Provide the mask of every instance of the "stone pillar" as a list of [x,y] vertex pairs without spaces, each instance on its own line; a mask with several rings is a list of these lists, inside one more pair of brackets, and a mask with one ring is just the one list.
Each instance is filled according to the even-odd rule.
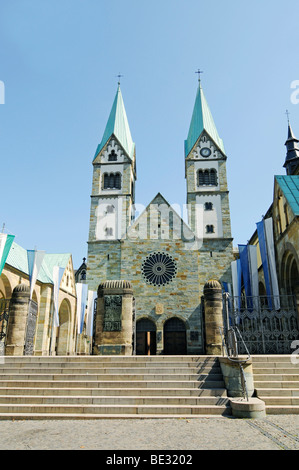
[[30,287],[24,284],[19,284],[13,291],[10,306],[6,342],[5,355],[22,356],[24,353],[24,348],[26,335],[27,321],[29,307]]
[[221,284],[216,280],[209,280],[204,287],[204,309],[205,331],[206,346],[205,351],[207,355],[222,355],[222,340],[219,328],[223,328],[223,314],[222,291]]
[[97,310],[96,315],[94,339],[94,347],[93,354],[102,355],[132,355],[133,323],[133,292],[131,283],[127,281],[107,281],[100,284],[98,288]]
[[[243,397],[243,392],[242,383],[240,367],[238,362],[234,362],[225,357],[221,357],[223,358],[219,358],[220,365],[227,392],[228,397]],[[254,393],[254,382],[252,364],[252,360],[248,360],[243,362],[242,361],[242,365],[246,382],[247,388],[248,397],[252,397]]]

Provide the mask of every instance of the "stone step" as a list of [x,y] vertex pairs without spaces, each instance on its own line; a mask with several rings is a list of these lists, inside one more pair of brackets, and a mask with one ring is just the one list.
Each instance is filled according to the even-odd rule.
[[275,367],[271,365],[271,367],[265,368],[266,367],[259,368],[253,367],[253,374],[258,375],[256,376],[263,375],[273,374],[277,375],[282,374],[280,375],[288,374],[292,374],[299,375],[299,369],[294,367]]
[[152,405],[156,406],[165,405],[193,406],[198,405],[223,405],[227,406],[230,400],[226,397],[189,397],[179,396],[175,397],[161,396],[150,397],[138,396],[104,396],[98,397],[76,396],[56,396],[46,395],[42,396],[32,395],[8,395],[6,396],[0,396],[0,404],[16,405],[27,404],[39,405],[44,404],[49,405],[51,404],[57,406],[77,404],[88,405],[133,405]]
[[51,404],[47,405],[24,404],[16,405],[6,405],[0,404],[0,416],[11,416],[16,413],[35,414],[44,414],[48,415],[57,414],[78,414],[94,416],[98,414],[104,415],[115,414],[119,417],[123,415],[133,415],[137,414],[150,415],[154,417],[159,414],[165,417],[169,415],[197,415],[206,414],[227,415],[231,414],[231,408],[227,405],[195,405],[193,406],[183,405],[127,405],[55,405]]
[[207,367],[198,369],[199,368],[183,367],[159,367],[155,366],[149,367],[129,367],[131,368],[123,367],[99,367],[87,368],[71,367],[73,368],[65,367],[34,367],[20,367],[22,368],[12,367],[0,368],[0,376],[8,374],[48,374],[72,374],[76,373],[76,375],[87,374],[160,374],[182,374],[186,375],[195,374],[193,375],[202,374],[221,374],[221,370],[220,367],[210,368]]
[[279,396],[285,396],[290,397],[294,396],[295,397],[299,397],[299,388],[296,389],[292,388],[283,388],[285,389],[279,388],[257,388],[256,391],[259,398],[262,394],[264,397]]
[[267,374],[257,374],[255,375],[256,379],[256,381],[264,381],[262,382],[270,381],[268,382],[277,381],[283,382],[288,381],[299,382],[299,374],[291,374],[287,373],[283,374],[275,373],[271,373]]
[[290,354],[286,354],[284,355],[252,355],[251,357],[253,364],[261,362],[269,362],[267,363],[274,362],[291,362],[292,358],[294,358],[294,355]]
[[299,407],[299,396],[295,397],[293,396],[277,396],[273,395],[269,396],[264,396],[266,395],[262,394],[258,397],[265,402],[266,406],[271,405],[298,405]]
[[268,415],[274,415],[281,414],[285,415],[288,414],[295,415],[299,414],[299,405],[290,405],[292,406],[287,405],[283,405],[279,404],[280,405],[267,405],[266,407],[266,411]]
[[122,363],[129,362],[134,362],[138,363],[143,362],[149,363],[154,362],[161,364],[165,362],[186,363],[201,363],[208,364],[218,362],[217,356],[181,356],[177,355],[173,356],[166,355],[148,356],[90,356],[83,355],[85,356],[5,356],[2,358],[4,363],[40,363],[38,362],[48,363],[59,362],[64,363],[71,362],[78,363],[82,362],[97,363],[111,363],[118,362]]
[[87,374],[78,374],[74,373],[66,374],[60,373],[62,374],[30,373],[26,374],[20,373],[2,373],[0,376],[0,386],[2,381],[15,380],[31,381],[35,380],[40,381],[78,381],[99,381],[97,382],[106,381],[121,381],[125,382],[142,380],[147,381],[156,381],[160,382],[165,381],[202,381],[206,380],[213,381],[218,381],[222,379],[222,374],[175,374],[177,373],[169,374],[159,373],[153,374],[149,373],[139,374],[125,374],[121,373],[110,374],[106,373],[102,374],[93,373]]
[[0,366],[0,419],[8,419],[13,417],[23,419],[84,419],[126,417],[156,417],[219,416],[231,414],[230,400],[228,399],[218,358],[206,356],[67,356],[41,357],[23,356],[19,357],[5,357]]
[[129,388],[125,389],[119,388],[41,388],[4,387],[0,389],[0,397],[8,395],[17,395],[56,396],[82,396],[86,397],[95,396],[144,396],[160,396],[173,397],[177,396],[200,397],[227,397],[227,392],[225,388],[145,388]]
[[95,381],[91,381],[87,380],[75,381],[69,381],[63,380],[59,381],[45,380],[0,380],[0,387],[44,387],[48,388],[57,387],[65,388],[82,387],[91,388],[96,386],[100,388],[112,388],[116,387],[123,388],[196,388],[224,388],[224,381],[216,380],[212,381],[208,380],[202,381],[198,380],[194,381],[186,380],[188,381],[152,381],[148,380],[134,381],[135,380],[127,381],[108,381],[102,380],[101,382]]
[[298,388],[298,382],[296,381],[285,381],[287,380],[281,381],[277,380],[269,381],[262,381],[254,379],[255,389],[262,388],[287,388],[285,389],[292,388]]

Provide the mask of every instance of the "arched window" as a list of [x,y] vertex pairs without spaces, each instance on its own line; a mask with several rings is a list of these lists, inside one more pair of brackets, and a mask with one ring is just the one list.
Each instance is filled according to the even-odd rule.
[[200,169],[197,173],[197,185],[200,186],[204,184],[204,177],[202,169],[201,171]]
[[121,174],[119,173],[117,173],[113,176],[115,177],[114,182],[114,187],[117,189],[121,189]]
[[115,175],[112,173],[110,173],[109,178],[109,188],[115,188]]
[[214,233],[214,226],[212,225],[207,225],[206,228],[206,233]]
[[117,161],[117,153],[116,155],[115,150],[112,150],[108,156],[108,161]]
[[106,213],[108,214],[110,213],[114,213],[115,209],[116,208],[112,205],[108,205],[106,209]]
[[121,189],[121,174],[119,173],[109,173],[111,174],[105,173],[104,176],[104,188],[102,189]]
[[213,169],[209,169],[201,170],[203,169],[198,170],[197,175],[197,185],[200,186],[204,185],[217,186],[217,172],[216,170],[212,168]]
[[212,185],[216,186],[217,184],[217,173],[215,169],[211,169],[210,172],[210,180],[209,184]]
[[210,183],[210,170],[205,170],[204,173],[204,183],[202,184],[206,185],[209,185]]
[[109,176],[106,172],[104,175],[104,189],[108,189],[109,187]]
[[205,210],[208,211],[213,210],[213,204],[210,202],[206,202],[204,205]]

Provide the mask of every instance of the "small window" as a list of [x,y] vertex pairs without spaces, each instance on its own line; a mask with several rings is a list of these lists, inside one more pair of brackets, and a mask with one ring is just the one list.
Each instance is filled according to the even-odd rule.
[[106,231],[106,235],[109,236],[113,236],[113,228],[108,228],[108,227],[104,230]]
[[204,178],[203,171],[201,170],[199,170],[197,174],[197,185],[200,186],[204,184]]
[[205,170],[204,173],[204,185],[209,185],[210,183],[210,172],[209,170]]
[[217,173],[215,169],[211,169],[210,172],[210,180],[209,184],[216,186],[217,184]]
[[115,209],[116,208],[112,205],[108,205],[106,209],[106,212],[107,214],[114,213]]
[[204,205],[204,209],[207,211],[213,210],[213,204],[210,202],[206,202]]
[[113,176],[115,177],[114,184],[114,188],[119,189],[121,189],[121,177],[120,173],[118,173]]
[[206,233],[214,233],[214,226],[212,225],[207,225],[206,228]]
[[117,153],[116,155],[115,150],[112,150],[110,154],[108,156],[108,161],[117,161]]
[[108,174],[104,174],[104,189],[108,189],[109,187],[109,176]]

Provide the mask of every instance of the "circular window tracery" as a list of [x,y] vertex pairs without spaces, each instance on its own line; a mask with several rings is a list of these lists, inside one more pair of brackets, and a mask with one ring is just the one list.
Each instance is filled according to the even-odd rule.
[[141,270],[146,282],[155,286],[160,286],[168,284],[172,281],[175,276],[176,276],[177,270],[176,264],[174,260],[170,255],[160,252],[156,252],[151,254],[146,257],[142,264]]

